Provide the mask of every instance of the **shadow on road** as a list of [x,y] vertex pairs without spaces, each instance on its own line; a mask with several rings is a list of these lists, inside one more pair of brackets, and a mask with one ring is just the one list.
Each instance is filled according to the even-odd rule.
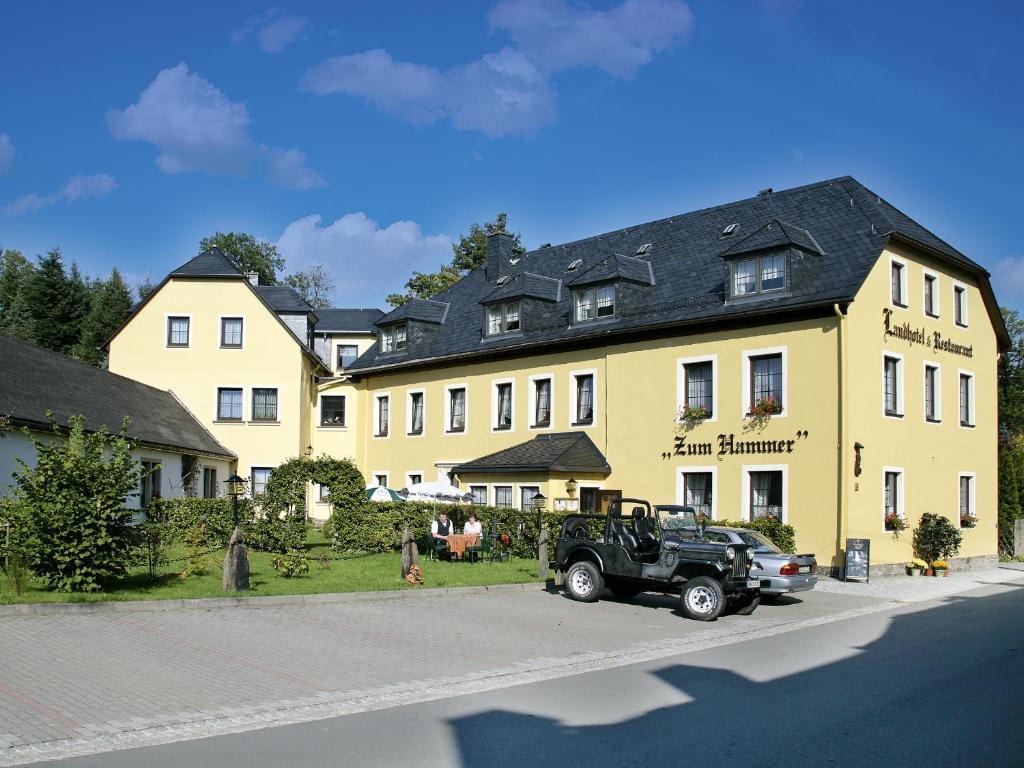
[[[1024,766],[1024,707],[1019,690],[1024,677],[1024,611],[1019,583],[1013,591],[986,596],[948,598],[939,607],[894,615],[883,636],[840,660],[758,683],[734,672],[708,666],[673,664],[651,672],[692,700],[611,724],[568,726],[554,719],[497,710],[449,720],[465,768],[509,768],[529,765],[602,767],[683,765],[750,766],[780,762],[812,766],[1011,766]],[[802,650],[802,633],[792,631],[771,646],[781,656],[798,656]],[[640,601],[656,607],[675,608],[651,594]],[[586,721],[585,712],[571,713],[573,722]]]

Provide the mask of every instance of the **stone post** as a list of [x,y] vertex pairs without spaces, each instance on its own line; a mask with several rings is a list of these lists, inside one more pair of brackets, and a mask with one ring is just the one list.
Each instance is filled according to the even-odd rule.
[[1024,556],[1024,518],[1014,521],[1014,527],[1013,550],[1013,556],[1016,557]]
[[401,577],[405,579],[413,565],[418,565],[418,549],[409,527],[405,527],[402,536],[402,554]]
[[244,538],[240,526],[236,526],[229,541],[228,550],[223,563],[223,578],[222,585],[224,591],[249,591],[249,566],[247,558],[247,549],[244,543]]
[[538,554],[538,577],[545,581],[548,577],[549,569],[548,546],[548,526],[546,522],[543,522],[540,528]]

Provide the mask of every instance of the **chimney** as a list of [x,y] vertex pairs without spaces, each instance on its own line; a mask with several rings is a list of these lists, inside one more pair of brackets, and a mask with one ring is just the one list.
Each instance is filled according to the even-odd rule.
[[259,284],[259,272],[250,272],[246,273],[246,277],[251,284],[258,286]]
[[485,277],[488,282],[495,282],[499,277],[512,274],[514,268],[510,261],[513,256],[513,236],[507,232],[502,230],[487,234],[487,259],[485,271]]

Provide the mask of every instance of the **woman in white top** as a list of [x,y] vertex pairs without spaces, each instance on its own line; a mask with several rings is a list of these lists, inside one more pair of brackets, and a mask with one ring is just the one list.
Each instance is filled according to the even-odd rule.
[[481,536],[482,534],[482,526],[473,512],[470,512],[467,520],[464,526],[464,534],[468,535]]

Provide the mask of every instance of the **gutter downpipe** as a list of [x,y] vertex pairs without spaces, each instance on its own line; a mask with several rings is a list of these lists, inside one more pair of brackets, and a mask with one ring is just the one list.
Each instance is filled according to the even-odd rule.
[[837,361],[839,370],[838,383],[838,434],[837,457],[838,466],[837,513],[837,539],[835,547],[835,561],[834,576],[843,566],[842,553],[847,531],[848,519],[848,499],[847,456],[848,452],[847,439],[847,349],[846,314],[837,302],[832,308],[838,320]]

